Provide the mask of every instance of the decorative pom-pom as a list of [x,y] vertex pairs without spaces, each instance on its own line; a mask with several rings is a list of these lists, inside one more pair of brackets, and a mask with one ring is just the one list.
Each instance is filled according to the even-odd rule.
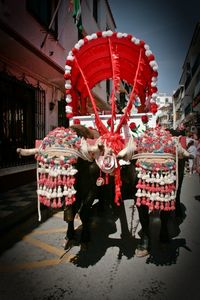
[[68,113],[65,115],[67,116],[65,117],[69,119],[73,117],[73,113]]
[[96,33],[98,37],[102,37],[102,32],[98,32]]

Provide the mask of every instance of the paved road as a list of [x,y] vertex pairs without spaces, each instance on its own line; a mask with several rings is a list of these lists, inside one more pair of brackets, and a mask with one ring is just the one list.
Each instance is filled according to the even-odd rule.
[[[93,300],[100,300],[169,299],[195,300],[200,298],[200,258],[200,242],[199,238],[200,218],[200,202],[194,198],[200,195],[200,183],[197,174],[191,177],[186,176],[183,183],[182,196],[183,208],[185,212],[185,219],[179,227],[173,219],[169,226],[170,232],[174,236],[168,248],[163,249],[157,242],[156,233],[154,234],[155,244],[152,255],[144,258],[138,258],[133,255],[137,244],[139,225],[134,238],[134,227],[137,222],[137,215],[132,204],[132,200],[125,200],[125,208],[127,219],[122,217],[124,229],[127,225],[132,235],[121,239],[121,229],[119,220],[115,220],[109,211],[102,217],[95,216],[92,225],[92,241],[87,252],[81,252],[78,243],[67,253],[62,257],[64,252],[62,246],[66,228],[61,211],[49,218],[38,226],[37,216],[33,216],[30,220],[9,232],[1,242],[2,252],[0,258],[0,300],[21,300],[38,300],[57,299],[80,300],[84,299]],[[77,218],[75,223],[78,237],[81,229],[81,221]]]

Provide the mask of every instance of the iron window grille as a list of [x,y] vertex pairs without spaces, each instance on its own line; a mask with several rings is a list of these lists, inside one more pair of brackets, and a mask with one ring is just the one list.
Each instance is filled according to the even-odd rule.
[[43,139],[45,135],[45,91],[40,88],[39,86],[35,87],[24,80],[19,80],[15,77],[10,75],[5,72],[0,72],[0,99],[1,103],[0,108],[0,168],[4,168],[28,164],[35,163],[34,157],[24,157],[20,158],[16,152],[17,147],[26,148],[35,148],[35,139]]

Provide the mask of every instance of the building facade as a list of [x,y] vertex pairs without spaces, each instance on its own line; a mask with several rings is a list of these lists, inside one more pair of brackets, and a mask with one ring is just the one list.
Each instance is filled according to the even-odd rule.
[[[35,1],[27,0],[16,1],[8,0],[0,2],[0,95],[1,99],[0,114],[0,172],[4,177],[6,168],[8,173],[8,167],[18,166],[18,171],[22,165],[27,167],[26,169],[35,168],[34,160],[29,158],[19,159],[16,153],[16,148],[20,147],[25,148],[34,148],[35,140],[42,139],[49,131],[58,126],[68,126],[65,114],[65,93],[64,70],[66,57],[79,38],[97,31],[101,31],[110,29],[114,32],[116,27],[109,4],[107,0],[81,0],[82,31],[79,30],[74,21],[72,0],[50,0],[46,1],[34,0]],[[106,82],[98,85],[94,91],[100,102],[105,102],[106,96]]]
[[196,26],[185,59],[182,70],[182,74],[179,83],[180,84],[173,96],[174,107],[174,111],[176,116],[176,120],[175,124],[176,128],[181,122],[189,126],[194,126],[200,135],[200,21]]
[[158,110],[156,116],[159,117],[159,123],[163,126],[167,128],[172,128],[173,124],[173,109],[172,96],[165,93],[159,93],[157,98]]

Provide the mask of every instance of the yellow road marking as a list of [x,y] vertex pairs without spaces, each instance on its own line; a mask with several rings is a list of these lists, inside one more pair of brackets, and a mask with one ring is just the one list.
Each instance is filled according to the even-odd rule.
[[36,261],[23,263],[11,265],[0,265],[0,273],[7,272],[14,272],[20,270],[24,270],[41,268],[45,267],[52,266],[56,265],[73,261],[75,259],[76,255],[66,253],[62,259],[57,258],[55,259],[49,259],[40,261]]
[[33,230],[31,234],[39,234],[37,235],[43,234],[54,233],[59,232],[57,233],[62,232],[66,232],[67,230],[67,228],[51,228],[53,229],[40,230],[36,230],[38,229]]
[[18,264],[6,266],[0,266],[0,272],[4,272],[15,271],[22,269],[32,269],[44,267],[56,265],[60,263],[60,259],[58,258],[54,259],[51,259],[39,261],[29,262]]
[[63,212],[61,212],[54,214],[53,217],[62,218],[63,220]]
[[60,257],[63,254],[63,250],[60,249],[43,242],[33,238],[29,236],[26,236],[22,239],[24,240],[35,246],[40,248],[48,252],[56,255]]
[[60,259],[60,263],[64,263],[71,262],[71,261],[75,260],[76,256],[75,254],[71,254],[67,253]]
[[[64,260],[69,262],[75,255],[71,254],[68,252],[65,253],[65,251],[61,249],[55,247],[43,242],[28,236],[23,238],[25,239],[24,240],[35,246],[40,248],[46,251],[54,254],[59,256],[59,258],[62,257],[66,258]],[[58,261],[63,261],[63,259],[61,259]]]
[[[60,232],[66,232],[67,228],[50,228],[52,229],[42,230],[36,230],[38,229],[33,230],[31,234],[30,234],[25,236],[21,239],[33,245],[38,248],[40,248],[48,252],[57,256],[59,257],[57,258],[44,260],[28,262],[11,265],[0,265],[0,272],[10,272],[10,271],[14,272],[18,270],[25,269],[33,269],[45,267],[69,262],[73,262],[76,258],[76,254],[70,254],[70,252],[65,252],[65,251],[61,249],[48,244],[37,239],[32,237],[32,234],[36,234],[40,235],[44,234]],[[81,229],[81,225],[77,225],[76,227],[75,225],[75,230]]]

